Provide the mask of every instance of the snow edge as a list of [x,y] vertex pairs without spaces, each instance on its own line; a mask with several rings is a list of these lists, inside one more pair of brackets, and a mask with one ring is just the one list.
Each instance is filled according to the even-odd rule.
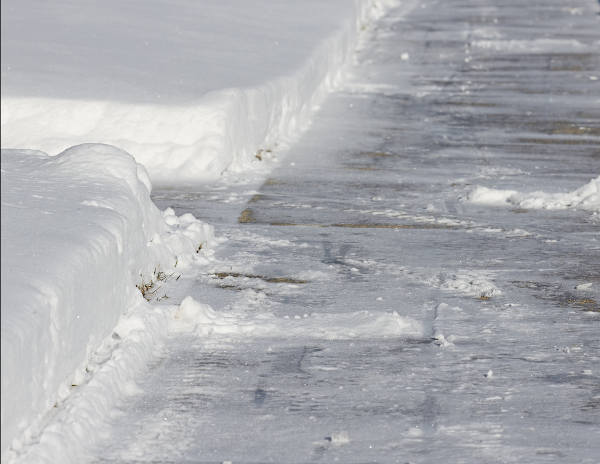
[[[388,9],[399,4],[398,0],[352,0],[349,12],[339,28],[314,49],[307,61],[284,76],[270,80],[257,87],[224,89],[207,93],[196,102],[188,105],[167,106],[109,101],[77,100],[56,98],[2,97],[2,111],[3,147],[26,147],[52,154],[60,152],[73,145],[94,141],[114,145],[128,152],[147,169],[155,185],[175,182],[189,184],[217,180],[225,171],[242,172],[256,165],[260,158],[260,153],[290,142],[309,126],[312,115],[327,94],[342,81],[344,70],[359,42],[361,33],[369,23],[383,16]],[[31,134],[32,126],[44,127],[43,133]]]

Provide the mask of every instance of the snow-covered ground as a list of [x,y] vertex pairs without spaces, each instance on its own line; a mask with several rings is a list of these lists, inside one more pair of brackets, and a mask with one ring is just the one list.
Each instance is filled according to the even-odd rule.
[[[503,5],[491,0],[404,2],[381,20],[389,2],[350,0],[295,2],[165,2],[59,2],[40,4],[27,0],[2,2],[2,147],[2,182],[2,462],[330,461],[435,462],[593,462],[600,451],[598,411],[599,313],[598,259],[598,59],[595,9],[584,0],[549,0]],[[342,70],[365,29],[367,33],[354,68]],[[297,137],[312,119],[314,126],[301,139]],[[219,180],[214,184],[189,186],[201,180]]]
[[285,143],[309,123],[311,113],[340,78],[342,69],[356,45],[359,30],[380,14],[392,0],[268,1],[219,0],[171,2],[164,0],[141,2],[63,0],[46,4],[31,1],[9,0],[2,2],[2,147],[39,149],[53,155],[77,143],[92,142],[111,143],[129,152],[148,169],[153,182],[215,180],[226,170],[243,171],[276,147]]
[[[155,300],[168,298],[157,289],[192,262],[208,258],[213,240],[212,228],[188,214],[178,217],[168,208],[161,214],[150,200],[151,183],[190,183],[218,179],[225,170],[242,176],[265,169],[273,150],[287,145],[310,121],[311,115],[339,80],[364,28],[383,13],[392,1],[342,0],[327,2],[216,2],[100,2],[61,1],[50,4],[11,0],[2,3],[2,457],[9,460],[24,447],[41,440],[52,448],[67,449],[94,429],[98,417],[105,413],[152,351],[146,349],[165,335],[165,317],[176,309],[167,307],[151,316],[139,290]],[[80,419],[69,439],[69,426],[57,427],[65,413],[55,411],[69,397],[69,404],[62,408]],[[78,401],[77,390],[85,382],[97,393]],[[124,332],[136,334],[121,343]],[[55,421],[52,433],[46,424]]]

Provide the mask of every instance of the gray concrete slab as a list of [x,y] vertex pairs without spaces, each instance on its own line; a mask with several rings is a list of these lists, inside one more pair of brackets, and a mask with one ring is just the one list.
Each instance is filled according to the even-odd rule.
[[[347,84],[328,99],[309,129],[252,198],[245,187],[208,187],[194,191],[162,190],[153,195],[159,206],[175,206],[178,213],[190,212],[216,225],[218,233],[229,239],[217,249],[220,264],[199,271],[171,295],[175,303],[188,293],[246,329],[207,336],[175,335],[140,384],[142,392],[123,404],[114,421],[112,436],[97,448],[97,462],[304,462],[597,463],[600,452],[600,257],[598,213],[566,201],[558,210],[515,202],[497,206],[469,201],[477,187],[521,192],[523,199],[541,190],[547,194],[573,192],[600,174],[600,22],[596,3],[584,0],[558,1],[431,0],[402,17],[402,7],[384,18],[360,52]],[[406,319],[422,327],[420,334],[388,327]]]

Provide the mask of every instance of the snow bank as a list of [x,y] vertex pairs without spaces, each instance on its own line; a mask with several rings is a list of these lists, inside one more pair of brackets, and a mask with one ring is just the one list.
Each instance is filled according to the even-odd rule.
[[508,190],[492,189],[480,186],[476,187],[468,196],[468,201],[478,204],[497,206],[513,206],[528,209],[579,209],[596,212],[600,212],[600,175],[583,186],[571,192],[563,193],[550,193],[539,191],[528,193],[524,193],[513,190]]
[[61,0],[50,5],[32,4],[33,0],[8,0],[2,3],[2,147],[29,147],[55,153],[77,143],[93,141],[114,144],[134,155],[148,170],[154,182],[191,182],[214,179],[227,169],[239,172],[258,161],[255,155],[259,149],[270,149],[300,131],[309,121],[312,112],[339,79],[342,67],[354,50],[360,30],[370,20],[383,13],[385,4],[394,0],[344,0],[291,2],[241,1],[179,2],[177,8],[165,0],[150,0],[143,8],[113,0],[81,3],[74,0]]
[[212,228],[188,215],[178,218],[168,209],[163,215],[150,200],[150,183],[145,169],[126,153],[109,145],[87,144],[71,148],[52,158],[41,152],[21,150],[2,150],[1,159],[2,170],[1,247],[2,282],[1,305],[2,404],[1,408],[2,452],[33,423],[38,422],[69,390],[75,374],[83,369],[94,351],[111,332],[121,315],[143,299],[135,284],[149,281],[157,268],[168,270],[177,262],[178,267],[184,266],[200,243],[212,241]]
[[13,442],[13,447],[3,457],[2,461],[13,464],[34,462],[41,464],[77,464],[90,461],[89,451],[95,442],[108,428],[109,424],[106,419],[118,402],[139,391],[135,381],[137,376],[143,371],[164,345],[172,309],[161,305],[151,306],[143,301],[123,316],[113,331],[112,335],[106,338],[87,363],[84,371],[77,372],[68,396],[59,402],[52,412],[50,420],[42,422],[39,427],[29,427],[25,443]]

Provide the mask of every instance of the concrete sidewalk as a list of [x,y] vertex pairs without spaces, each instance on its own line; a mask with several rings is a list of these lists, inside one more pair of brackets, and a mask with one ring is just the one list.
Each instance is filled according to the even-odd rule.
[[[550,194],[568,194],[598,177],[600,139],[598,19],[589,1],[504,2],[429,1],[404,18],[390,14],[361,53],[348,88],[329,97],[307,134],[246,205],[247,191],[231,189],[167,190],[155,192],[156,203],[199,215],[230,240],[219,249],[222,268],[206,268],[176,292],[208,303],[231,327],[202,325],[203,335],[176,336],[139,386],[144,391],[127,402],[114,422],[112,436],[97,448],[97,462],[310,462],[595,463],[600,452],[599,383],[600,278],[597,212],[570,206],[553,209],[542,202],[528,208],[508,202],[497,207],[472,201],[476,188]],[[421,334],[403,332],[400,320],[420,324]],[[396,313],[382,326],[372,321]],[[398,322],[395,336],[385,331]]]

